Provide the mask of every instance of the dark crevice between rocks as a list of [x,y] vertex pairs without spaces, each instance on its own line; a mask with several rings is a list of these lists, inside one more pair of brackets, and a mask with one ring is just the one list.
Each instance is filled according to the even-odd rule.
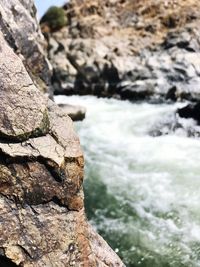
[[42,157],[38,157],[37,160],[39,163],[43,164],[50,173],[52,177],[53,177],[55,181],[59,183],[63,183],[63,182],[66,178],[65,172],[64,171],[61,167],[57,167],[57,169],[53,166],[52,166],[51,162],[48,161],[50,160],[46,160],[46,159]]
[[2,15],[0,12],[0,29],[2,33],[3,31],[4,37],[9,45],[11,47],[12,47],[15,52],[17,52],[18,49],[12,34],[8,29],[10,29],[9,25],[3,20]]
[[[64,171],[60,168],[57,170],[52,166],[49,165],[43,157],[34,158],[30,159],[29,157],[17,157],[13,158],[6,155],[0,151],[0,164],[7,166],[8,166],[8,164],[21,164],[27,165],[28,162],[34,163],[37,162],[45,166],[47,170],[55,181],[60,185],[66,178]],[[23,202],[18,199],[15,197],[14,199],[6,196],[2,193],[0,193],[3,197],[5,197],[13,202],[17,204],[19,204],[23,207],[27,204],[30,206],[36,206],[46,204],[52,201],[53,202],[58,205],[62,207],[64,207],[68,209],[67,205],[62,203],[62,202],[57,196],[53,196],[53,198],[47,200],[47,201],[43,200],[43,195],[41,195],[41,201],[38,203],[35,202],[35,197],[31,194],[25,194],[25,199]],[[18,180],[18,183],[20,183],[20,179],[17,176],[15,169],[10,165],[9,169],[14,177]],[[40,193],[43,194],[43,191]]]
[[53,203],[60,207],[64,208],[68,211],[72,211],[66,204],[62,204],[64,203],[56,196],[53,196],[52,198],[47,201],[41,201],[40,203],[34,204],[26,203],[25,202],[24,207],[28,207],[26,206],[30,207],[30,208],[35,215],[39,215],[39,213],[34,209],[40,206],[41,205],[46,205],[50,203]]
[[3,165],[12,164],[25,164],[29,162],[37,162],[45,166],[48,171],[49,171],[51,175],[54,179],[56,181],[59,183],[62,183],[65,178],[66,180],[66,177],[64,171],[63,172],[62,168],[57,167],[57,171],[56,169],[55,163],[49,159],[45,159],[45,158],[41,156],[35,157],[23,156],[19,156],[11,157],[3,152],[0,147],[0,163],[5,164]]
[[45,204],[47,204],[51,202],[52,202],[60,207],[67,208],[67,210],[69,210],[68,206],[62,203],[62,201],[56,196],[54,196],[51,200],[46,203],[42,203]]
[[[65,204],[63,204],[61,200],[56,196],[54,196],[50,199],[47,201],[41,201],[40,203],[34,204],[30,203],[32,204],[25,202],[27,203],[22,203],[16,196],[13,198],[10,197],[2,193],[0,193],[0,196],[6,199],[7,203],[14,203],[19,208],[24,208],[29,207],[36,216],[40,214],[35,210],[35,207],[37,207],[41,205],[46,205],[52,202],[58,206],[64,208],[68,211],[76,211],[78,210],[69,209],[69,207]],[[1,252],[0,250],[0,254],[2,254]],[[0,266],[1,267],[1,264]]]
[[[7,203],[14,203],[17,207],[19,209],[24,209],[28,207],[29,207],[36,217],[41,213],[38,213],[36,209],[35,208],[39,207],[41,205],[47,205],[51,203],[53,203],[58,206],[62,208],[65,208],[65,212],[72,211],[76,211],[78,210],[69,209],[69,207],[67,205],[63,204],[61,200],[56,196],[52,197],[50,200],[46,201],[42,201],[39,203],[38,204],[22,203],[16,197],[14,198],[13,199],[1,193],[0,192],[0,196],[2,196],[5,200],[6,198]],[[34,258],[30,255],[28,255],[29,257],[30,258]],[[22,248],[24,252],[25,252],[23,248],[24,247],[18,246]],[[16,212],[15,210],[15,214],[16,216]],[[27,253],[24,254],[28,254],[28,252]],[[1,267],[1,263],[0,266]]]
[[1,255],[0,256],[0,267],[15,267],[19,266],[14,263],[9,259],[5,256]]
[[[18,244],[17,246],[21,249],[24,254],[30,259],[34,259],[31,254],[26,250],[28,249],[26,249],[22,246]],[[0,265],[0,267],[1,267],[1,266]]]

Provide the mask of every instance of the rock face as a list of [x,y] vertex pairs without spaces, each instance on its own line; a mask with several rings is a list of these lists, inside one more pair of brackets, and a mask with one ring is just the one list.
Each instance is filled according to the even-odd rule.
[[81,106],[77,106],[66,104],[59,104],[59,108],[60,106],[68,115],[73,121],[80,121],[84,119],[86,115],[86,108],[85,108]]
[[6,138],[14,140],[21,140],[26,139],[30,136],[44,134],[48,131],[49,121],[48,121],[46,104],[47,100],[45,100],[33,83],[22,62],[20,58],[15,54],[13,52],[11,48],[7,46],[6,42],[3,37],[2,33],[0,33],[0,85],[1,90],[0,93],[1,104],[0,109],[0,135],[2,138]]
[[43,91],[49,93],[49,87],[51,84],[51,67],[46,57],[45,53],[45,49],[46,43],[42,34],[41,33],[39,25],[35,17],[36,13],[36,9],[34,5],[33,0],[2,0],[0,4],[0,13],[1,17],[0,22],[0,29],[8,43],[9,43],[22,60],[31,77],[36,85]]
[[[33,267],[52,266],[58,267],[79,266],[91,267],[98,266],[123,266],[123,264],[102,238],[98,236],[87,222],[84,211],[82,183],[84,162],[79,140],[74,131],[72,120],[39,90],[38,78],[47,87],[46,76],[42,74],[44,70],[38,66],[31,67],[34,61],[42,64],[50,71],[43,53],[40,53],[39,46],[33,38],[27,41],[26,30],[34,29],[32,37],[37,36],[36,32],[37,28],[34,21],[34,16],[30,16],[26,8],[34,10],[32,1],[7,0],[0,3],[0,11],[1,15],[0,22],[1,27],[0,38],[0,99],[1,103],[0,110],[0,266],[4,267],[15,266]],[[34,52],[33,58],[27,53],[30,44],[30,51]],[[11,13],[7,13],[10,8]],[[23,50],[25,46],[27,51]]]
[[179,0],[156,0],[134,1],[130,0],[118,1],[113,0],[105,1],[99,0],[91,1],[71,0],[64,7],[68,21],[68,26],[56,32],[49,32],[47,28],[42,25],[49,44],[48,54],[54,70],[53,81],[54,89],[56,94],[92,94],[100,96],[113,96],[119,98],[136,100],[156,98],[170,98],[168,93],[172,88],[176,88],[172,100],[200,98],[199,78],[200,68],[200,47],[199,42],[200,4],[198,0],[183,1]]

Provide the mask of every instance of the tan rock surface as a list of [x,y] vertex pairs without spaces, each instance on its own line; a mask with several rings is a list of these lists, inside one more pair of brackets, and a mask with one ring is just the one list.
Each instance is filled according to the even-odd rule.
[[[15,266],[28,267],[63,267],[74,266],[79,267],[113,266],[117,261],[118,266],[124,266],[118,257],[107,249],[107,244],[98,236],[91,235],[91,230],[85,217],[82,186],[84,171],[84,161],[79,139],[74,131],[72,120],[54,103],[43,95],[35,84],[25,62],[21,60],[21,56],[15,51],[7,38],[0,31],[0,157],[0,266],[5,267]],[[98,244],[106,248],[96,255],[93,243]],[[9,0],[4,6],[16,3]],[[0,25],[5,22],[6,15],[0,21]],[[13,16],[18,16],[18,12],[13,12]],[[1,2],[0,13],[4,7]],[[16,36],[11,32],[12,38]]]
[[0,33],[0,89],[1,87],[0,96],[0,100],[1,104],[0,109],[0,136],[2,137],[9,138],[15,140],[25,140],[30,136],[34,136],[41,135],[47,133],[49,125],[46,104],[47,101],[37,89],[33,83],[24,66],[20,58],[16,56],[4,39],[2,33]]
[[0,13],[1,17],[0,24],[0,29],[11,46],[23,60],[24,64],[33,80],[40,90],[49,93],[49,87],[51,83],[51,67],[46,57],[44,48],[46,47],[46,43],[42,34],[41,33],[39,25],[36,19],[36,9],[33,0],[1,0],[0,5]]

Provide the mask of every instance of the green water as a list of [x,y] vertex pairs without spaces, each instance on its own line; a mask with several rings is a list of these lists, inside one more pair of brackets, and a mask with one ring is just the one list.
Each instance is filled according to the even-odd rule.
[[90,221],[121,258],[128,267],[195,267],[200,266],[200,155],[200,144],[199,139],[186,137],[184,131],[179,130],[164,136],[152,137],[149,134],[155,125],[163,121],[172,115],[177,106],[173,105],[133,104],[126,101],[122,102],[117,100],[99,99],[92,97],[64,97],[58,96],[55,101],[65,103],[74,103],[86,106],[88,111],[86,120],[76,125],[85,154],[86,164],[84,189],[85,187],[85,201],[87,215]]

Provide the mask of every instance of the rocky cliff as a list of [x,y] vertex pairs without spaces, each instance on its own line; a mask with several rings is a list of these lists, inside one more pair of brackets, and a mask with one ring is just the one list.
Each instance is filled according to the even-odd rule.
[[70,94],[76,93],[81,94],[94,94],[100,96],[114,96],[118,98],[137,100],[145,99],[169,98],[173,100],[180,99],[192,99],[200,98],[199,90],[200,78],[200,36],[199,32],[200,14],[200,2],[196,0],[155,0],[136,1],[132,0],[112,0],[106,1],[94,0],[71,0],[64,7],[68,25],[57,31],[51,31],[47,23],[42,23],[43,31],[48,40],[48,54],[54,70],[53,81],[55,93]]
[[47,91],[51,76],[51,69],[43,51],[42,39],[35,17],[35,8],[32,1],[14,0],[2,0],[0,4],[0,98],[1,103],[0,108],[0,266],[56,266],[60,267],[77,266],[124,266],[120,260],[102,238],[98,236],[87,222],[84,211],[82,186],[84,161],[78,138],[73,129],[73,124],[70,118],[41,92]]
[[34,5],[32,0],[24,1],[23,0],[19,1],[11,0],[9,1],[5,0],[0,1],[0,15],[1,13],[0,27],[1,31],[4,35],[4,37],[10,45],[14,50],[16,54],[20,56],[26,69],[36,85],[43,91],[49,93],[49,87],[51,84],[51,67],[46,58],[45,54],[45,50],[46,43],[42,34],[41,33],[39,25],[35,17],[36,13],[36,9]]

